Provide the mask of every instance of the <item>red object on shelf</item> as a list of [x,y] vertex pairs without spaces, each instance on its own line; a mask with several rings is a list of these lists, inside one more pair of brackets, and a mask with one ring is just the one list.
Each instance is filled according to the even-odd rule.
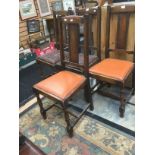
[[43,54],[48,53],[52,52],[51,48],[49,47],[44,48],[42,51],[45,53]]
[[54,42],[50,42],[50,45],[47,47],[41,50],[40,48],[34,49],[31,50],[38,56],[41,56],[47,53],[50,53],[54,51],[53,49],[55,49],[55,47]]
[[51,42],[50,44],[50,48],[53,49],[55,48],[55,46],[54,42]]
[[35,49],[34,50],[34,51],[38,57],[39,56],[44,55],[44,52],[39,48]]

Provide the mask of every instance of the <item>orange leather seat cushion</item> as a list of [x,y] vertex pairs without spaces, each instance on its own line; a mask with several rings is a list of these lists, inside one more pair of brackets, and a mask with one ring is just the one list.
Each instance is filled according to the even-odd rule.
[[133,63],[129,61],[122,60],[116,59],[108,58],[101,61],[101,62],[95,65],[89,69],[89,72],[92,74],[101,76],[107,78],[119,81],[124,81],[126,78],[131,72],[134,66],[134,63]]
[[53,75],[46,79],[38,83],[33,86],[34,88],[40,90],[40,91],[49,95],[53,97],[62,101],[63,101],[73,94],[85,81],[87,79],[82,75],[81,75],[68,71],[62,71],[58,73]]

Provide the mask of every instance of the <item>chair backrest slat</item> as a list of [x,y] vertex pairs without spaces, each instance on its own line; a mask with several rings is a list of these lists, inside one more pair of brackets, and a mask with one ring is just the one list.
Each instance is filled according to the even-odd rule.
[[59,36],[58,23],[58,18],[60,17],[67,16],[68,15],[68,11],[63,10],[59,11],[57,11],[53,10],[53,14],[54,26],[54,33],[57,49],[59,45]]
[[127,41],[127,37],[129,24],[129,20],[130,14],[119,14],[118,17],[117,31],[116,44],[116,48],[121,49],[126,49]]
[[[72,67],[77,69],[78,68],[81,70],[82,67],[85,72],[85,68],[88,68],[88,42],[89,34],[88,36],[89,28],[87,27],[88,25],[88,16],[77,16],[73,15],[75,16],[67,16],[60,18],[59,19],[59,27],[60,37],[59,35],[60,41],[60,45],[61,61],[62,65],[66,66],[72,66]],[[84,64],[79,64],[79,57],[80,39],[80,27],[81,23],[84,27],[84,53],[83,57],[84,61]],[[64,51],[64,46],[66,46],[66,44],[64,41],[65,36],[63,35],[67,35],[68,40],[68,44],[67,45],[69,46],[68,50],[69,54],[69,58],[65,59],[64,55],[65,49]],[[64,30],[65,32],[67,28],[67,33],[64,33]]]
[[68,28],[69,42],[69,51],[73,51],[75,52],[70,52],[70,61],[76,63],[80,62],[79,61],[79,50],[80,38],[79,29],[79,25],[77,24],[69,24]]
[[[89,25],[88,23],[89,29],[89,49],[92,49],[92,46],[94,50],[96,48],[97,54],[98,59],[101,60],[101,7],[97,6],[98,7],[86,8],[78,9],[76,10],[76,14],[81,15],[89,15]],[[96,27],[96,31],[95,29],[96,37],[96,47],[94,45],[94,39],[92,34],[93,30],[93,19],[97,21],[95,23]]]
[[[106,31],[106,37],[105,52],[105,56],[106,58],[109,57],[109,52],[112,51],[116,51],[120,52],[131,53],[131,49],[130,51],[127,51],[128,33],[129,27],[129,23],[130,17],[135,11],[135,7],[132,3],[131,5],[120,5],[116,6],[108,5],[107,8],[107,14]],[[114,16],[114,14],[117,19],[117,25],[115,41],[115,48],[110,48],[110,33],[111,27],[110,29],[111,22],[111,18]],[[134,48],[132,53],[134,54]]]

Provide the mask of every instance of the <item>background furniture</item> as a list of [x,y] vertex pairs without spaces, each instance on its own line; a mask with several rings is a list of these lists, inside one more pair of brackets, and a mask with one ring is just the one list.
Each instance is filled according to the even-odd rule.
[[42,18],[46,20],[47,28],[47,29],[49,33],[50,41],[54,41],[54,32],[55,34],[54,29],[54,23],[53,16],[50,16]]
[[31,52],[32,53],[26,53],[28,54],[21,53],[19,56],[19,68],[20,70],[29,66],[30,65],[35,63],[36,55],[35,54]]
[[27,20],[27,27],[29,35],[28,36],[28,42],[31,48],[42,48],[46,47],[49,42],[49,39],[45,37],[45,34],[41,31],[40,30],[40,24],[44,25],[43,24],[43,21],[39,22],[41,21],[37,20],[33,19],[34,20]]
[[40,29],[41,25],[43,28],[43,23],[42,19],[41,21],[39,20],[34,19],[30,20],[27,20],[28,37],[28,42],[30,47],[33,48],[43,48],[47,46],[49,42],[49,39],[45,37],[44,30],[43,33]]

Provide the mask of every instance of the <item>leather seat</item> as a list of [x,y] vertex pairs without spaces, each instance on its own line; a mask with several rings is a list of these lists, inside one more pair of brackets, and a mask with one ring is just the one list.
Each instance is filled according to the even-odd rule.
[[124,81],[128,76],[131,72],[134,66],[134,63],[133,63],[129,61],[114,59],[110,58],[106,58],[108,59],[105,59],[99,63],[90,68],[89,71],[91,74],[100,76],[111,79],[119,81]]
[[62,71],[58,73],[38,83],[34,85],[34,89],[35,88],[38,90],[62,101],[63,101],[72,95],[75,90],[77,90],[86,80],[86,78],[82,75],[77,74],[69,71]]

